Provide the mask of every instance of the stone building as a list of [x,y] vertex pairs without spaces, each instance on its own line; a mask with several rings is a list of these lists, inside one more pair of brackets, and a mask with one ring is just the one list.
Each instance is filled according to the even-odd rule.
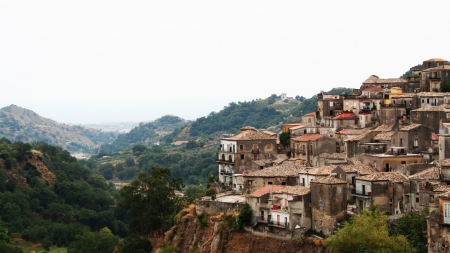
[[306,168],[301,164],[303,163],[288,161],[282,162],[282,164],[266,168],[259,170],[251,171],[247,171],[243,174],[244,188],[248,193],[253,192],[259,189],[268,185],[276,185],[291,186],[298,185],[298,173]]
[[423,156],[416,154],[408,154],[404,148],[397,148],[391,147],[389,152],[385,154],[364,154],[358,157],[363,163],[368,165],[380,172],[389,172],[393,170],[397,166],[401,164],[406,164],[423,163]]
[[440,125],[440,120],[450,118],[450,105],[441,105],[439,106],[435,106],[419,108],[411,111],[411,123],[420,124],[429,127],[435,133],[439,133]]
[[316,168],[308,168],[299,172],[299,185],[307,187],[310,187],[310,182],[315,179],[319,177],[329,177],[332,172],[337,166],[333,165],[329,165],[331,166],[324,166]]
[[377,204],[379,210],[385,211],[388,214],[400,214],[404,212],[403,206],[404,184],[408,182],[408,178],[402,174],[397,172],[377,172],[364,176],[360,176],[356,177],[356,186],[352,191],[352,195],[355,201],[358,210],[367,209]]
[[272,155],[277,153],[277,140],[276,136],[263,133],[252,127],[247,126],[240,129],[240,133],[235,136],[220,139],[220,149],[218,152],[218,157],[216,161],[219,165],[219,181],[229,186],[233,186],[233,174],[241,174],[246,170],[250,170],[253,166],[253,161],[264,159],[269,159]]
[[408,81],[406,79],[400,78],[393,78],[381,79],[377,76],[375,75],[371,75],[370,77],[365,80],[360,88],[362,90],[364,90],[373,87],[384,89],[389,89],[393,87],[398,87],[402,89],[405,93],[408,89],[407,88]]
[[325,152],[330,153],[335,153],[337,148],[335,139],[324,135],[318,134],[305,134],[301,136],[293,139],[291,139],[291,157],[303,162],[308,166],[318,166],[319,153],[320,154]]
[[328,118],[328,120],[335,116],[335,111],[338,110],[343,110],[343,97],[340,95],[335,94],[333,95],[327,95],[322,93],[318,93],[320,94],[317,94],[317,110],[316,117],[319,122],[322,126],[326,125],[325,122]]
[[429,216],[427,220],[427,224],[428,252],[450,252],[450,192],[446,192],[438,195],[438,212]]
[[405,188],[404,208],[405,214],[414,211],[421,211],[425,208],[432,210],[435,205],[435,196],[433,192],[434,188],[440,184],[440,173],[439,168],[433,167],[420,172],[409,176],[409,192]]
[[393,144],[399,147],[405,147],[410,153],[414,153],[418,154],[420,150],[421,151],[425,151],[432,147],[432,131],[429,127],[418,124],[413,123],[408,125],[400,125],[399,129],[393,140]]
[[253,225],[253,229],[257,231],[261,231],[268,229],[277,234],[294,230],[297,226],[297,229],[302,229],[305,233],[311,226],[311,207],[310,209],[311,198],[310,189],[302,186],[266,186],[248,195],[246,199],[252,209],[254,218]]
[[448,62],[444,65],[438,66],[422,70],[421,85],[421,89],[422,91],[431,92],[429,91],[439,92],[441,87],[441,83],[447,80],[450,80],[450,66]]
[[347,182],[333,177],[317,177],[316,179],[310,182],[311,195],[312,217],[313,222],[312,229],[323,232],[327,236],[332,234],[335,228],[337,223],[344,220],[347,212]]

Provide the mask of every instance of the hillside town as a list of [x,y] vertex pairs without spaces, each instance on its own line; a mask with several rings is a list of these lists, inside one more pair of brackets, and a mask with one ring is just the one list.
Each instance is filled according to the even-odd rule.
[[283,145],[278,134],[248,126],[242,127],[238,135],[228,135],[221,138],[217,158],[219,182],[225,189],[243,196],[232,201],[249,203],[253,212],[252,232],[264,234],[289,235],[312,229],[328,237],[346,219],[374,206],[388,215],[389,221],[393,223],[404,215],[428,209],[431,213],[427,219],[428,252],[442,252],[450,248],[450,166],[450,93],[442,91],[442,84],[449,81],[450,63],[445,59],[436,58],[423,61],[421,66],[412,67],[407,78],[381,78],[375,75],[369,76],[358,89],[353,89],[352,94],[317,94],[317,111],[302,116],[296,123],[283,124],[282,135],[290,137],[289,145]]

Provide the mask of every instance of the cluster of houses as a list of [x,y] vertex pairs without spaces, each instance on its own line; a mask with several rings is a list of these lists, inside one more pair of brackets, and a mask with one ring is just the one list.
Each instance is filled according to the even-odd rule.
[[340,223],[348,217],[376,205],[394,222],[403,215],[428,209],[436,214],[429,217],[427,234],[430,253],[450,249],[450,183],[450,138],[450,93],[441,92],[441,84],[450,80],[450,63],[442,59],[429,59],[420,66],[411,68],[411,75],[406,78],[391,78],[383,79],[373,75],[363,82],[359,89],[354,89],[352,94],[318,94],[317,111],[303,116],[299,122],[283,125],[283,132],[290,133],[290,146],[282,147],[275,132],[261,131],[249,126],[241,128],[239,134],[221,138],[218,152],[219,180],[223,185],[243,194],[253,210],[253,230],[268,230],[282,234],[288,231],[313,229],[329,236]]

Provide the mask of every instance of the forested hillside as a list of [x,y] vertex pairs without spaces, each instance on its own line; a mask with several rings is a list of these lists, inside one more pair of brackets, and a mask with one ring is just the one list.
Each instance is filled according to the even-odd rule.
[[263,100],[254,100],[250,102],[232,102],[222,110],[218,112],[211,112],[208,116],[199,118],[191,124],[190,133],[191,136],[207,136],[218,132],[227,133],[237,133],[239,129],[244,126],[252,126],[259,129],[277,125],[281,122],[286,122],[287,118],[291,115],[291,110],[299,105],[300,101],[297,99],[282,99],[275,95],[273,95],[268,98]]
[[99,130],[77,126],[73,126],[62,124],[50,119],[44,118],[32,111],[15,105],[11,105],[0,109],[0,137],[4,137],[13,141],[20,141],[30,143],[37,141],[42,141],[53,145],[57,145],[70,151],[80,151],[87,152],[96,150],[103,143],[109,143],[116,139],[117,134],[110,132],[103,132]]
[[66,247],[80,235],[87,231],[97,231],[106,227],[114,234],[124,237],[126,233],[125,225],[121,220],[121,212],[116,212],[114,206],[119,202],[119,194],[112,184],[108,184],[102,176],[92,172],[81,164],[66,151],[54,146],[41,142],[30,144],[19,142],[12,143],[3,137],[0,141],[0,235],[3,230],[8,231],[7,236],[15,233],[21,236],[24,240],[40,244],[47,249],[52,245],[59,247]]
[[133,128],[130,132],[119,135],[115,141],[110,144],[105,144],[101,146],[100,152],[107,153],[113,153],[118,152],[135,144],[152,144],[160,140],[164,136],[170,134],[177,129],[182,129],[187,123],[187,121],[179,117],[170,115],[166,115],[158,119],[153,122],[145,123],[140,123],[138,127]]

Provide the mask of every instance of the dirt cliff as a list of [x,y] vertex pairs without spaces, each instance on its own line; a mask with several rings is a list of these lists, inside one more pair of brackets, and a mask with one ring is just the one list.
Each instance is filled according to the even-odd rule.
[[[190,207],[183,210],[177,217],[177,225],[166,233],[164,240],[165,247],[174,247],[176,253],[191,253],[195,252],[202,253],[224,253],[231,252],[236,253],[259,252],[264,252],[268,253],[275,252],[279,253],[288,252],[297,252],[301,253],[312,252],[324,253],[327,252],[323,244],[323,240],[306,238],[287,240],[280,238],[275,238],[268,236],[261,236],[255,235],[248,231],[238,232],[229,227],[230,221],[236,218],[237,213],[224,215],[213,215],[202,217],[198,217],[195,213],[195,206],[191,205]],[[161,245],[154,245],[155,250]]]

